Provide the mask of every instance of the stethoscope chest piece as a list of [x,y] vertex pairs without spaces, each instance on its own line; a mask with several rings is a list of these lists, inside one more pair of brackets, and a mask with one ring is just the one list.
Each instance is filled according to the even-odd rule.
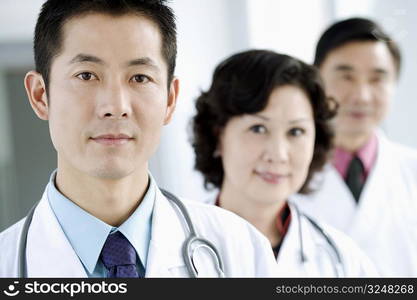
[[197,237],[189,237],[187,241],[184,245],[183,251],[183,255],[187,268],[194,278],[200,277],[224,277],[222,261],[219,258],[219,254],[216,248],[208,241],[204,239]]

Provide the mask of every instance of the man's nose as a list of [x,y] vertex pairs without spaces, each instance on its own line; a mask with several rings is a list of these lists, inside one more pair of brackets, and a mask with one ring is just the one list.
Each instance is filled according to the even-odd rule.
[[361,83],[357,83],[354,87],[352,92],[353,99],[355,102],[362,103],[367,103],[371,101],[372,99],[372,90],[368,83],[363,82]]
[[121,119],[130,117],[132,110],[130,100],[128,94],[125,87],[121,84],[113,84],[103,91],[99,100],[98,109],[98,114],[100,118],[115,119]]

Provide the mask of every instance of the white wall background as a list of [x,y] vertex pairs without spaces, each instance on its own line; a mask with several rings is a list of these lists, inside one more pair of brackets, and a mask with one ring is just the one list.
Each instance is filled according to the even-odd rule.
[[[316,41],[324,28],[337,19],[358,15],[371,17],[380,22],[399,42],[404,54],[404,65],[397,95],[393,102],[392,111],[384,126],[391,138],[417,148],[417,133],[412,129],[417,128],[417,120],[414,116],[417,111],[416,91],[415,90],[417,41],[414,31],[417,26],[417,1],[411,0],[281,0],[172,0],[172,5],[178,18],[178,57],[176,74],[181,79],[181,89],[179,102],[173,122],[164,129],[160,148],[151,162],[150,168],[160,185],[180,195],[195,199],[200,199],[210,196],[202,187],[202,179],[193,169],[194,154],[189,143],[188,124],[194,112],[194,100],[201,89],[206,89],[210,83],[212,72],[217,64],[224,58],[237,51],[249,48],[266,48],[293,55],[308,62],[312,61]],[[43,0],[0,0],[0,44],[15,41],[31,41],[36,17]],[[0,110],[0,119],[4,118],[5,111]],[[6,130],[0,130],[0,134],[5,135]]]

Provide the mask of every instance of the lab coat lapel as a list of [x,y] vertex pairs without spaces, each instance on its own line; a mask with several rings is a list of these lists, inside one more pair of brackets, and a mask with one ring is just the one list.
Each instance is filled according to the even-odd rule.
[[66,237],[49,204],[47,197],[47,192],[45,191],[35,211],[28,234],[26,257],[27,257],[27,277],[88,277],[79,259]]
[[182,257],[182,247],[186,237],[185,232],[186,228],[183,223],[184,218],[181,213],[170,202],[161,192],[159,189],[157,189],[153,213],[151,239],[148,254],[148,260],[146,270],[146,277],[170,277],[177,276],[182,277],[190,275],[186,270],[184,261]]
[[299,223],[296,212],[290,206],[291,212],[291,221],[287,232],[282,243],[280,250],[277,257],[278,273],[278,277],[305,277],[305,276],[300,267],[300,244],[298,231],[299,229]]
[[344,231],[349,230],[350,222],[356,213],[357,205],[343,179],[335,168],[330,163],[325,166],[325,168],[322,173],[318,174],[314,182],[314,187],[315,191],[311,194],[311,198],[300,195],[295,195],[297,205],[302,211],[306,211],[309,215],[316,216],[319,218],[323,218],[337,228]]
[[[355,216],[352,219],[352,226],[347,232],[356,239],[377,232],[376,228],[372,227],[371,224],[375,224],[381,223],[374,219],[384,217],[379,213],[383,213],[380,208],[384,201],[383,199],[389,196],[385,193],[389,192],[389,182],[387,182],[385,178],[392,172],[392,166],[387,157],[389,150],[386,144],[382,139],[382,136],[378,135],[378,151],[375,163],[367,179],[360,197]],[[365,230],[369,233],[364,234]],[[378,210],[378,214],[374,213]]]
[[[405,187],[401,188],[403,183],[398,181],[403,177],[395,175],[401,173],[397,159],[396,154],[392,151],[390,142],[380,132],[378,135],[378,155],[373,170],[369,176],[359,203],[357,214],[353,222],[354,225],[349,233],[354,239],[358,240],[384,230],[381,226],[383,219],[385,224],[391,221],[392,212],[396,209],[396,201],[400,201],[404,198],[409,198],[409,195],[403,195]],[[374,224],[373,228],[370,224]]]
[[[281,277],[313,277],[334,276],[332,271],[331,262],[327,259],[323,250],[327,248],[327,245],[323,244],[323,237],[320,238],[309,223],[304,217],[300,216],[300,219],[292,201],[290,199],[291,221],[287,234],[286,234],[277,259],[279,275]],[[301,263],[301,250],[305,258],[305,262]],[[300,228],[300,221],[302,223]],[[300,230],[302,231],[300,235]]]

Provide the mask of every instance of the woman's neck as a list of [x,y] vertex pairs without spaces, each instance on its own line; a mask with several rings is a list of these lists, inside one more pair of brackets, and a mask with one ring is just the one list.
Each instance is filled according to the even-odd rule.
[[249,197],[240,191],[229,186],[231,185],[223,184],[219,197],[219,203],[221,207],[235,213],[249,222],[268,238],[272,246],[276,246],[280,241],[281,237],[276,224],[278,212],[285,205],[286,199],[278,199],[272,203],[268,203],[259,199]]

